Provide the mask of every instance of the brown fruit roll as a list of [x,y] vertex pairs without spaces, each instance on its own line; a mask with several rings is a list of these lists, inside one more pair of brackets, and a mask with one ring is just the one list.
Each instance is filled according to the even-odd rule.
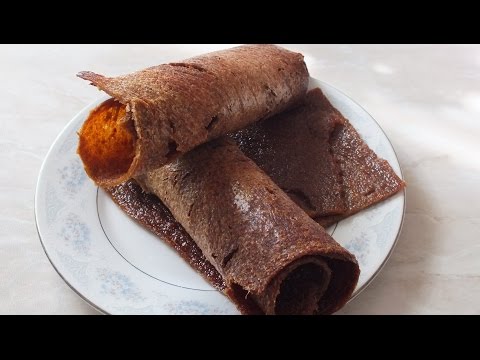
[[308,71],[301,55],[273,45],[247,45],[199,56],[177,63],[164,64],[123,76],[107,77],[90,72],[82,72],[77,75],[90,82],[113,97],[93,110],[79,132],[79,144],[78,151],[88,175],[100,186],[112,186],[159,167],[201,144],[280,112],[299,102],[306,93],[309,79]]
[[301,207],[320,224],[326,227],[386,199],[404,189],[405,185],[386,160],[380,158],[369,147],[350,123],[327,99],[319,87],[307,92],[303,105],[277,115],[264,121],[258,122],[230,135],[235,139],[241,150],[259,166],[281,188]]
[[308,92],[302,105],[291,110],[284,112],[264,121],[258,122],[236,132],[231,135],[241,150],[259,166],[284,192],[313,218],[324,216],[342,214],[346,211],[345,201],[342,195],[342,184],[339,167],[332,155],[331,146],[331,137],[337,127],[343,125],[341,118],[330,112],[325,110],[321,90],[317,88]]
[[343,306],[350,297],[358,280],[359,268],[355,257],[337,243],[297,205],[251,160],[244,155],[231,139],[222,138],[203,145],[167,165],[136,178],[143,188],[155,194],[169,209],[173,215],[199,247],[205,257],[223,277],[227,289],[242,290],[247,298],[255,301],[265,314],[330,314]]

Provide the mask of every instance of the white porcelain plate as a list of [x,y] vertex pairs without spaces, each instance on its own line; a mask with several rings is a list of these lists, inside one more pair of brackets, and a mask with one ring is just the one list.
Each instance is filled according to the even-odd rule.
[[[76,151],[78,138],[76,133],[92,109],[107,98],[105,97],[83,109],[65,128],[56,139],[48,153],[40,172],[35,197],[35,213],[39,236],[46,253],[54,267],[71,288],[89,303],[102,312],[113,314],[238,314],[236,307],[224,296],[215,290],[160,239],[138,225],[119,209],[101,189],[97,188],[86,175]],[[392,251],[401,228],[404,213],[405,193],[401,192],[388,200],[338,223],[328,229],[335,239],[355,255],[359,261],[361,273],[355,295],[363,289],[381,269]],[[328,84],[311,79],[311,87],[319,86],[332,103],[354,126],[373,150],[388,161],[401,177],[400,167],[392,146],[380,127],[370,115],[351,99]]]

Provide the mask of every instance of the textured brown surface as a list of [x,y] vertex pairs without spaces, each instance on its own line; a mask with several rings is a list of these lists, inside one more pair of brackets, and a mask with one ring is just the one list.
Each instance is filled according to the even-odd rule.
[[[82,140],[90,145],[88,149],[105,147],[118,148],[118,153],[125,154],[122,142],[115,139],[116,135],[131,132],[135,143],[134,151],[123,158],[128,164],[119,166],[117,161],[104,161],[97,156],[91,156],[93,150],[86,155],[79,149],[87,173],[98,185],[107,186],[118,184],[134,176],[156,168],[203,143],[227,133],[244,127],[251,123],[278,113],[297,103],[306,93],[309,76],[302,55],[271,45],[248,45],[220,51],[189,59],[182,62],[161,65],[123,76],[107,77],[91,72],[81,72],[78,76],[89,81],[126,106],[124,118],[110,117],[110,124],[105,123],[105,116],[100,120],[101,126],[90,123],[89,127],[98,129],[97,133],[89,132],[90,138]],[[82,129],[80,133],[80,142],[85,134]],[[100,134],[105,128],[108,136]]]
[[[347,207],[347,211],[340,215],[329,216],[316,218],[317,221],[325,227],[343,219],[384,200],[400,191],[405,187],[405,183],[398,177],[387,161],[378,157],[361,138],[359,134],[348,121],[344,118],[344,126],[337,129],[332,137],[332,152],[341,170],[345,199]],[[332,106],[332,112],[336,110]]]
[[[318,88],[309,92],[304,106],[251,125],[247,129],[238,131],[232,135],[242,150],[250,157],[311,216],[325,227],[358,212],[391,196],[403,189],[405,185],[386,161],[377,157],[343,115],[335,109]],[[328,215],[335,212],[339,215]]]
[[231,299],[243,314],[262,314],[262,312],[256,303],[251,299],[245,297],[245,292],[237,286],[227,287],[223,278],[211,263],[207,260],[198,246],[165,206],[156,196],[143,191],[136,181],[132,179],[124,183],[104,189],[118,206],[133,219],[156,235],[170,246],[195,270],[205,278],[213,287],[222,292]]
[[304,105],[271,118],[254,124],[231,135],[242,151],[270,176],[275,183],[312,217],[344,213],[346,209],[344,200],[342,196],[342,186],[338,167],[331,154],[330,139],[335,127],[343,124],[343,120],[335,112],[331,112],[324,103],[325,99],[320,89],[316,88],[308,93]]
[[359,276],[359,268],[354,256],[340,246],[314,221],[304,212],[230,140],[224,138],[203,145],[165,166],[137,178],[143,187],[157,195],[200,248],[204,255],[223,277],[228,288],[240,288],[268,314],[279,313],[330,313],[336,311],[347,301],[354,289]]
[[213,286],[219,290],[225,290],[225,283],[222,277],[204,256],[196,244],[163,204],[155,195],[144,192],[134,180],[130,180],[117,186],[103,189],[110,195],[113,200],[124,212],[158,236],[178,252],[177,253],[208,281]]

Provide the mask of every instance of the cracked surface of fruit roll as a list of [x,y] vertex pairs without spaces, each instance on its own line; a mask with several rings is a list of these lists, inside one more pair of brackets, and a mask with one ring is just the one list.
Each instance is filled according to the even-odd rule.
[[251,160],[245,156],[231,139],[224,137],[203,145],[164,166],[136,178],[143,188],[154,194],[163,202],[201,250],[206,259],[212,264],[224,280],[227,288],[241,290],[247,298],[253,300],[265,314],[327,314],[337,311],[350,297],[358,280],[359,268],[355,257],[342,247],[297,205]]
[[159,167],[203,143],[244,127],[254,122],[274,115],[297,104],[304,96],[307,90],[309,75],[302,55],[273,45],[246,45],[199,56],[179,62],[155,66],[123,76],[108,77],[87,71],[78,73],[79,78],[87,80],[112,97],[94,109],[79,131],[79,144],[78,151],[88,175],[100,186],[112,186]]
[[405,185],[386,160],[382,159],[368,146],[348,120],[332,105],[319,88],[309,91],[302,105],[291,110],[251,125],[230,135],[237,143],[242,151],[273,179],[273,181],[313,218],[322,225],[326,227],[384,200],[404,189]]

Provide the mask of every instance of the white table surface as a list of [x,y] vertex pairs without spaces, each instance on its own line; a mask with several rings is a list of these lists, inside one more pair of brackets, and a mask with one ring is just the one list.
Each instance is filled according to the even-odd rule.
[[[395,147],[408,185],[406,219],[398,244],[391,258],[381,273],[367,289],[340,312],[346,314],[480,314],[480,46],[421,45],[284,45],[288,48],[303,53],[312,76],[332,84],[356,100],[380,123]],[[100,96],[99,91],[74,76],[79,70],[90,70],[110,75],[118,75],[160,63],[176,60],[228,46],[214,45],[0,45],[0,314],[97,314],[67,286],[51,266],[40,244],[35,227],[33,204],[34,192],[40,166],[53,140],[71,118],[85,106]]]

